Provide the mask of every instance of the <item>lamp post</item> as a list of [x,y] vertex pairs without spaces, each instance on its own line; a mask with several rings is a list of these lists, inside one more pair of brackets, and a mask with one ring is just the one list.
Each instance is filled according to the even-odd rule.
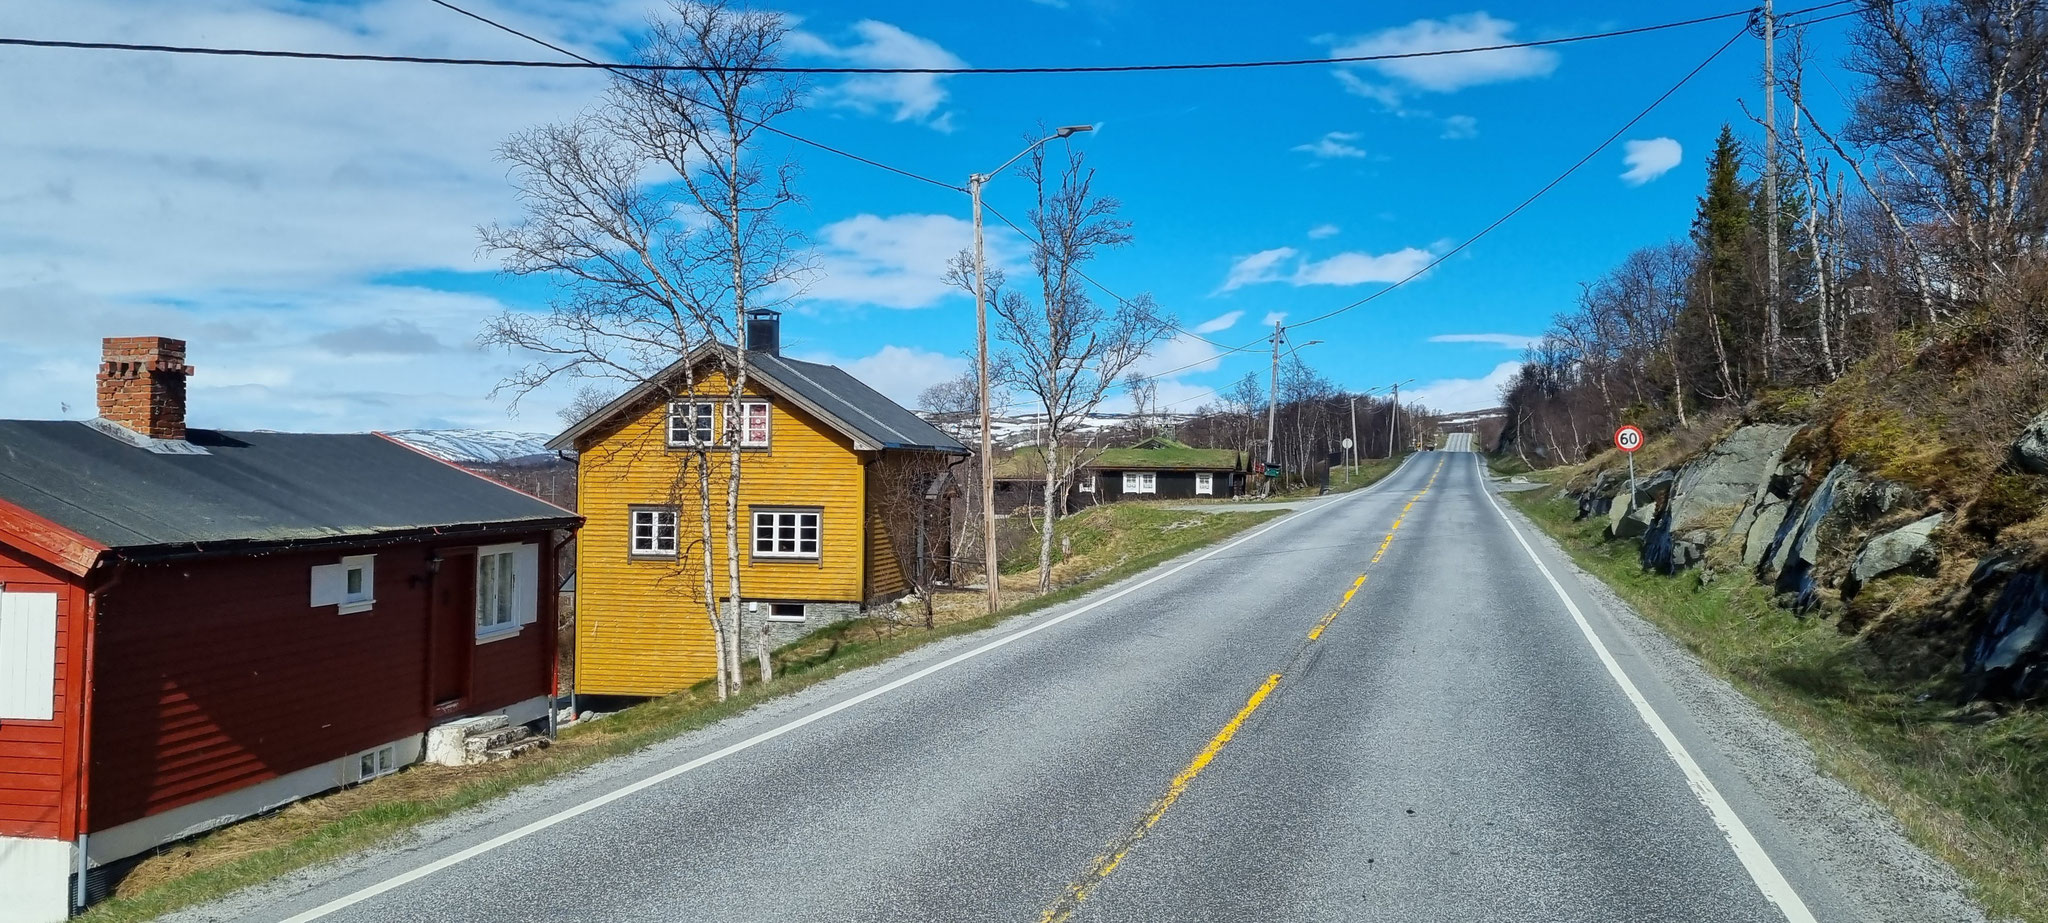
[[987,610],[993,614],[1000,606],[998,566],[993,505],[994,486],[989,381],[986,292],[984,283],[985,255],[982,213],[982,189],[986,182],[1047,142],[1092,130],[1092,124],[1061,127],[1054,134],[1033,142],[993,171],[969,175],[968,186],[972,202],[972,219],[974,243],[974,291],[977,325],[977,372],[979,391],[982,492]]

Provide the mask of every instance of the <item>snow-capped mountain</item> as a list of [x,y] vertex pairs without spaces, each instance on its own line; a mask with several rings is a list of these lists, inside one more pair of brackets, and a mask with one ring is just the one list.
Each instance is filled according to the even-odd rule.
[[[991,438],[998,445],[1009,447],[1036,445],[1042,441],[1045,427],[1045,414],[998,415],[991,418]],[[978,421],[973,414],[945,414],[919,411],[920,416],[940,429],[970,445],[979,441]],[[1100,412],[1091,414],[1072,424],[1072,433],[1089,434],[1131,426],[1134,418],[1129,414]],[[1154,416],[1154,420],[1169,426],[1191,420],[1193,415],[1170,413]]]
[[492,430],[454,429],[450,430],[404,430],[385,432],[388,436],[441,459],[459,464],[517,464],[527,462],[540,463],[554,458],[556,453],[544,447],[549,435]]

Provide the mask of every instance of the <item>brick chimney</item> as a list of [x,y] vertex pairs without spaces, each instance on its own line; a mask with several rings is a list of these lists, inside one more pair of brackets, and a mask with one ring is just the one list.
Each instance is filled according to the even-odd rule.
[[142,435],[162,440],[182,440],[186,438],[187,378],[194,370],[185,364],[186,341],[159,337],[117,337],[103,339],[103,359],[97,379],[98,410],[101,417]]

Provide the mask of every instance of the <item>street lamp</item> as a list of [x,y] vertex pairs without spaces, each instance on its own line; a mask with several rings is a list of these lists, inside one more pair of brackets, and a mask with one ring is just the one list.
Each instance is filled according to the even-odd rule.
[[977,320],[977,364],[979,391],[982,491],[987,609],[992,614],[999,608],[998,566],[993,503],[994,486],[989,381],[986,292],[984,287],[985,257],[982,212],[982,189],[986,182],[1047,142],[1093,130],[1092,124],[1060,127],[1054,134],[1033,142],[993,171],[969,175],[968,186],[972,202],[972,218],[974,242],[974,292]]

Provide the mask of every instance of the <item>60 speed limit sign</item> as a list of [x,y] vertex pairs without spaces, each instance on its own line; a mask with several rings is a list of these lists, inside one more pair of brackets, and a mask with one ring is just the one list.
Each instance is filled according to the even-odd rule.
[[1633,425],[1624,425],[1617,429],[1613,437],[1614,445],[1623,452],[1632,453],[1638,450],[1644,444],[1645,436],[1641,429]]

